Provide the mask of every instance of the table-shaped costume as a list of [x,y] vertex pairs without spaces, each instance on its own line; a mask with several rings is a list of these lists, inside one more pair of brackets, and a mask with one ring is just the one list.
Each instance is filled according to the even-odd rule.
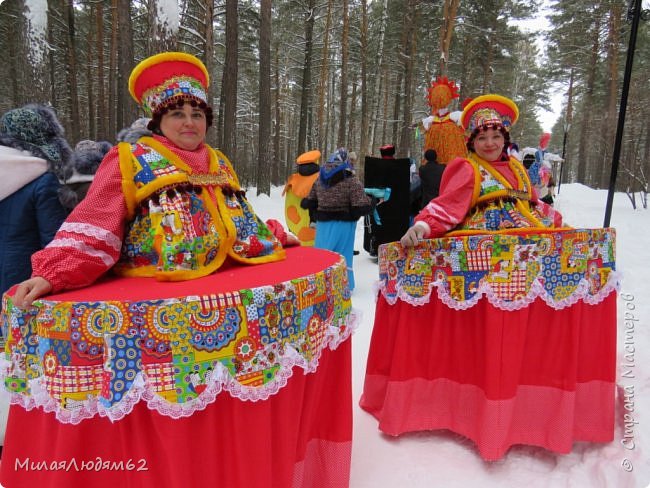
[[380,247],[379,293],[363,391],[360,405],[378,419],[380,430],[393,436],[412,431],[448,429],[475,441],[482,459],[499,460],[513,444],[537,445],[563,454],[570,451],[574,441],[607,442],[613,440],[616,358],[616,309],[615,234],[613,229],[521,230],[505,234],[478,234],[426,240],[408,250],[393,242]]
[[214,486],[265,487],[315,486],[317,481],[328,486],[348,487],[351,450],[351,350],[349,337],[353,323],[345,262],[339,255],[324,250],[302,247],[288,249],[286,261],[249,267],[228,263],[214,274],[190,281],[158,282],[151,278],[105,277],[90,287],[54,294],[36,302],[38,306],[25,313],[13,305],[11,293],[4,294],[2,320],[8,339],[2,364],[3,386],[13,394],[0,475],[3,487],[140,486],[145,487]]

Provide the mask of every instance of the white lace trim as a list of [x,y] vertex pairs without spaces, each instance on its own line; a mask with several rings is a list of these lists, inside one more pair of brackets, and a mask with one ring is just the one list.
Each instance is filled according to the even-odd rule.
[[[11,393],[11,403],[20,405],[28,411],[39,406],[46,412],[54,412],[58,421],[67,424],[78,424],[83,420],[96,416],[105,417],[114,422],[120,420],[131,412],[136,404],[142,400],[146,402],[149,409],[154,410],[163,415],[177,419],[190,416],[196,412],[205,409],[224,390],[234,397],[244,401],[255,401],[265,400],[276,393],[287,384],[295,366],[301,367],[307,373],[314,373],[317,369],[324,348],[334,350],[350,336],[358,326],[361,316],[358,310],[352,309],[347,317],[338,324],[327,324],[326,337],[310,361],[305,360],[293,347],[287,347],[284,354],[280,359],[280,367],[272,381],[260,387],[247,387],[237,382],[225,367],[218,363],[204,390],[195,398],[182,404],[170,402],[157,394],[147,382],[143,372],[138,373],[129,390],[119,402],[108,408],[95,396],[78,402],[73,410],[63,408],[58,401],[49,395],[43,384],[44,376],[29,380],[30,396],[17,393]],[[13,364],[4,358],[0,358],[0,381],[2,385],[9,374]]]
[[103,251],[95,248],[87,244],[72,238],[56,238],[49,243],[46,247],[50,248],[55,247],[71,247],[83,253],[100,259],[109,267],[116,263],[116,259]]
[[588,304],[593,305],[600,303],[611,293],[620,291],[621,276],[619,272],[613,271],[609,273],[607,281],[596,294],[589,294],[590,286],[586,280],[582,279],[574,291],[568,296],[560,300],[556,300],[548,293],[539,280],[535,280],[531,285],[529,292],[521,298],[516,300],[504,300],[497,295],[490,284],[486,282],[481,282],[476,293],[470,300],[458,301],[452,297],[442,281],[432,282],[427,293],[419,297],[412,297],[401,285],[397,285],[397,292],[390,297],[385,291],[385,283],[378,281],[378,293],[382,293],[387,302],[392,305],[400,300],[415,306],[421,306],[430,302],[431,292],[435,286],[438,298],[450,308],[457,310],[465,310],[475,306],[484,295],[494,307],[507,311],[518,310],[526,307],[538,297],[553,309],[560,310],[573,305],[581,300]]
[[120,251],[122,243],[119,237],[107,230],[91,224],[80,222],[64,222],[59,230],[95,238],[105,243],[116,251]]

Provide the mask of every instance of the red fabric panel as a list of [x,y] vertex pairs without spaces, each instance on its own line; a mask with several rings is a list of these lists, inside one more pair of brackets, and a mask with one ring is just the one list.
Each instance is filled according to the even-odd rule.
[[[474,385],[462,384],[445,379],[429,380],[419,378],[403,381],[389,381],[383,376],[366,376],[364,388],[369,394],[365,394],[361,405],[379,420],[379,429],[386,434],[397,436],[405,432],[444,429],[448,429],[474,441],[482,458],[489,461],[500,459],[512,445],[519,444],[540,446],[555,452],[569,453],[574,441],[609,442],[614,439],[614,384],[597,381],[576,384],[575,392],[540,386],[520,385],[515,398],[500,400],[486,400],[483,390]],[[383,392],[381,405],[365,405],[373,392]]]
[[[262,402],[244,402],[223,393],[205,409],[187,418],[172,419],[149,410],[141,401],[124,420],[113,423],[104,418],[93,418],[76,425],[62,424],[39,408],[28,412],[17,406],[11,406],[0,472],[0,481],[5,488],[62,487],[124,488],[232,487],[242,488],[279,487],[348,487],[352,433],[351,340],[347,340],[334,351],[324,349],[317,372],[304,375],[302,369],[296,368],[287,385],[275,395]],[[28,458],[31,462],[76,461],[78,468],[85,460],[123,461],[132,460],[136,469],[142,466],[140,459],[146,460],[147,471],[108,470],[94,471],[56,471],[16,469],[16,460],[23,462]]]
[[[611,294],[601,304],[589,305],[582,302],[562,310],[554,310],[539,299],[520,311],[503,311],[482,300],[475,306],[465,311],[451,310],[433,295],[429,304],[417,307],[400,300],[392,306],[380,295],[378,300],[361,405],[380,420],[380,429],[389,434],[398,435],[407,431],[448,428],[473,439],[494,438],[495,446],[485,448],[491,459],[501,456],[511,443],[542,445],[552,450],[569,451],[567,441],[542,443],[539,438],[557,436],[556,429],[567,430],[577,440],[610,440],[613,433],[613,412],[616,352],[616,294]],[[528,417],[535,417],[542,431],[529,431]],[[495,432],[494,418],[500,418]]]
[[127,278],[108,275],[99,280],[91,287],[71,290],[49,295],[47,300],[70,301],[88,301],[121,300],[134,301],[161,298],[172,298],[192,295],[215,294],[277,283],[319,272],[339,261],[340,255],[329,251],[308,247],[299,246],[286,249],[287,260],[263,264],[249,265],[242,264],[229,260],[213,274],[197,279],[175,282],[158,281],[153,278]]
[[205,75],[201,69],[196,65],[186,61],[165,61],[150,66],[143,70],[135,82],[133,90],[139,101],[141,99],[143,92],[149,89],[160,85],[175,76],[189,76],[197,79],[206,89],[208,84]]

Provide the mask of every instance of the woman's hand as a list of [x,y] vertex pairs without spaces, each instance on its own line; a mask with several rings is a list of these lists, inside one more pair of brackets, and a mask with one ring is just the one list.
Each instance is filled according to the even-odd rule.
[[37,276],[24,281],[19,284],[14,295],[13,301],[16,306],[22,309],[29,307],[36,299],[50,292],[52,289],[51,283],[44,278]]
[[403,247],[407,247],[414,246],[418,244],[424,238],[427,233],[427,229],[424,225],[420,225],[416,224],[409,228],[400,241]]

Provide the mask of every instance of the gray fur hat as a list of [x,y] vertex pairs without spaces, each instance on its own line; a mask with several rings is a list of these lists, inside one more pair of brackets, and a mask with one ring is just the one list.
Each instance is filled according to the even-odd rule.
[[112,145],[106,141],[81,140],[75,147],[73,161],[74,170],[78,173],[84,175],[93,175],[96,171],[107,152],[111,149]]
[[117,142],[123,142],[136,143],[139,138],[145,136],[151,136],[153,132],[146,127],[151,119],[143,117],[136,120],[128,127],[122,129],[117,135]]
[[0,119],[0,144],[6,146],[30,152],[34,156],[42,158],[48,162],[49,171],[53,172],[60,180],[64,180],[72,174],[71,160],[72,156],[72,151],[64,136],[64,130],[53,109],[47,106],[38,104],[28,104],[23,107],[11,110],[2,115]]

